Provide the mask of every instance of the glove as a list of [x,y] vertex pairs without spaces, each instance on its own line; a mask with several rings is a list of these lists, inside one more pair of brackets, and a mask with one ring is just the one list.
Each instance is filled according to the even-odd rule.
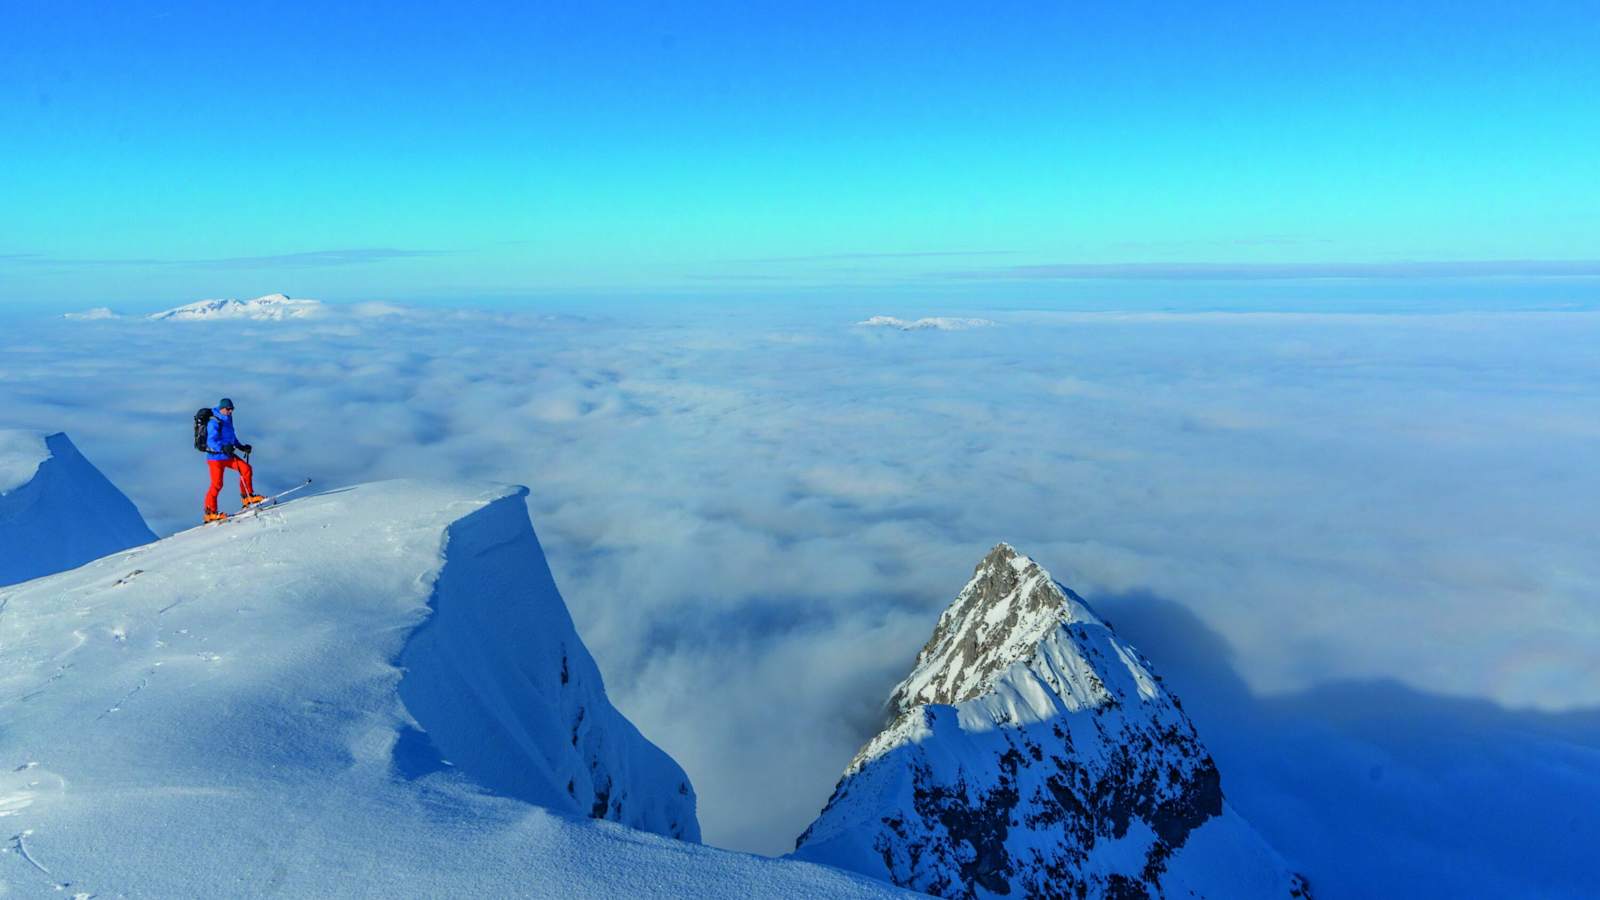
[[240,444],[235,447],[247,455],[251,453],[253,449],[252,445],[248,444]]

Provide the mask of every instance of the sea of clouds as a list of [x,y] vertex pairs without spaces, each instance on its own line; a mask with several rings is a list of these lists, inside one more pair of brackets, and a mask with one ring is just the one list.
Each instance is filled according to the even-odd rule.
[[845,762],[878,725],[881,704],[981,555],[1008,540],[1090,600],[1164,670],[1219,759],[1230,799],[1332,895],[1479,893],[1540,883],[1546,895],[1581,894],[1597,882],[1571,862],[1600,832],[1600,313],[1547,311],[1429,313],[1096,313],[975,308],[960,311],[981,329],[869,327],[873,308],[778,314],[718,307],[582,316],[368,304],[285,322],[184,323],[115,318],[18,318],[0,326],[0,426],[65,430],[164,535],[197,522],[207,476],[188,439],[192,411],[230,395],[266,491],[312,476],[326,487],[393,477],[452,476],[522,483],[557,580],[620,708],[686,767],[697,786],[708,843],[783,853],[824,803]]

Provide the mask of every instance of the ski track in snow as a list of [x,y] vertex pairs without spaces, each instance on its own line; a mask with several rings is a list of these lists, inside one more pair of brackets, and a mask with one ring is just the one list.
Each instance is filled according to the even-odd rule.
[[121,712],[127,702],[147,687],[149,683],[148,675],[155,674],[153,669],[119,700],[114,704],[103,711],[95,720],[97,722],[101,721],[111,714]]
[[52,873],[36,859],[32,855],[27,848],[25,841],[25,836],[33,834],[32,830],[28,829],[10,836],[12,847],[24,861],[40,872],[48,876]]

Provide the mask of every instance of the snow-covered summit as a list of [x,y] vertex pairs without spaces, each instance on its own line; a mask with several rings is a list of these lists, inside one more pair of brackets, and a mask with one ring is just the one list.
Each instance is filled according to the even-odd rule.
[[135,506],[78,451],[66,434],[0,429],[0,586],[70,569],[101,556],[156,540]]
[[205,321],[231,319],[266,320],[273,321],[313,316],[322,311],[322,304],[315,300],[291,299],[280,292],[248,300],[226,299],[204,300],[149,315],[148,319],[168,321]]
[[892,721],[852,759],[823,813],[799,839],[795,856],[869,874],[939,896],[1118,897],[1190,896],[1224,898],[1305,896],[1307,885],[1224,801],[1219,772],[1187,717],[1139,653],[1120,639],[1079,597],[1010,546],[1001,543],[988,554],[940,620],[909,676],[892,691],[888,705]]

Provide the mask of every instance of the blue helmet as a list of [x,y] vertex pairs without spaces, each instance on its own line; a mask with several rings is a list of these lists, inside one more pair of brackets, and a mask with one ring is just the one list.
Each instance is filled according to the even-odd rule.
[[224,409],[231,410],[235,407],[233,401],[229,398],[224,397],[219,403],[217,408],[220,410]]

